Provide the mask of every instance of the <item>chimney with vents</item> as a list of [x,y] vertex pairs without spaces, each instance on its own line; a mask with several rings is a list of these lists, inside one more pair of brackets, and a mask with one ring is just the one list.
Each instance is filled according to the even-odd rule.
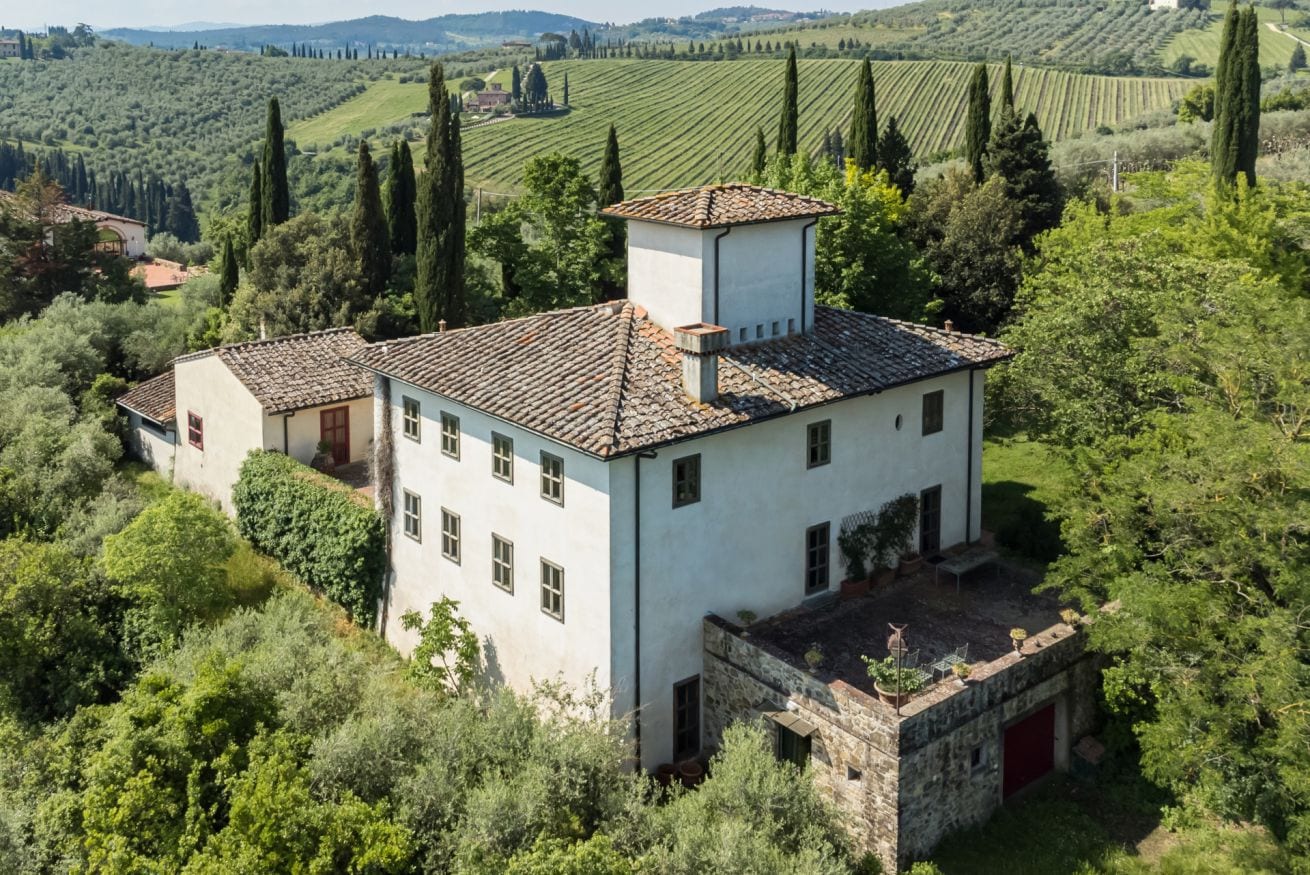
[[713,402],[718,396],[717,365],[717,355],[729,345],[729,332],[725,327],[699,322],[674,329],[675,345],[681,354],[684,389],[693,400],[702,403]]

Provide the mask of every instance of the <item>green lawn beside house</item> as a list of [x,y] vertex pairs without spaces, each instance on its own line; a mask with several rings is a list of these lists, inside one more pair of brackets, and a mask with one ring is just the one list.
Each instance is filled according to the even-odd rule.
[[1051,561],[1062,552],[1058,520],[1052,515],[1061,495],[1077,487],[1073,472],[1061,454],[1045,443],[1018,436],[985,439],[983,452],[982,526],[995,534],[997,544],[1020,557],[1041,564]]

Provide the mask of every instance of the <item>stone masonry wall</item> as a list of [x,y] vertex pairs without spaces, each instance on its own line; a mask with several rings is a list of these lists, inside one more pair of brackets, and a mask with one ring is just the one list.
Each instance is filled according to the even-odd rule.
[[[892,870],[910,860],[927,856],[946,834],[986,821],[1002,799],[1003,740],[1005,728],[1048,703],[1056,702],[1057,768],[1066,767],[1070,744],[1093,727],[1098,676],[1093,660],[1084,652],[1081,636],[1062,624],[1029,638],[1022,657],[1012,654],[979,667],[967,685],[947,679],[907,705],[898,719],[893,708],[840,680],[826,683],[736,633],[735,627],[714,616],[704,621],[704,695],[706,743],[717,747],[725,727],[734,720],[757,718],[762,712],[788,708],[818,728],[812,737],[812,774],[819,787],[843,812],[843,820],[860,848],[874,852]],[[982,763],[976,768],[971,763],[974,748],[982,748]]]

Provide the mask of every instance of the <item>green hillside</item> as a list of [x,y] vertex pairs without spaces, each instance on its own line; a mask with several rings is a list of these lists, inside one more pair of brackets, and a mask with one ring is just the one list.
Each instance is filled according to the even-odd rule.
[[[1215,13],[1208,27],[1198,30],[1186,30],[1175,35],[1162,51],[1162,59],[1167,64],[1173,64],[1179,57],[1188,56],[1213,69],[1218,61],[1220,39],[1223,26],[1223,15]],[[1280,15],[1278,10],[1257,6],[1256,11],[1261,24],[1259,61],[1262,67],[1273,67],[1286,68],[1297,41],[1290,33],[1277,32],[1269,27],[1269,23],[1280,24]],[[1300,33],[1301,39],[1310,39],[1306,34]]]
[[[558,61],[546,65],[546,74],[556,92],[566,71],[570,79],[571,111],[563,117],[517,119],[466,131],[463,139],[468,186],[498,190],[517,184],[526,159],[554,148],[578,157],[594,172],[608,124],[616,124],[624,152],[625,182],[630,189],[685,186],[742,174],[758,124],[772,142],[781,95],[782,60],[748,60],[726,62],[626,61]],[[1100,125],[1111,125],[1170,104],[1193,84],[1189,80],[1092,76],[1046,69],[1015,67],[1016,91],[1020,105],[1035,111],[1049,137],[1060,139]],[[961,62],[888,62],[874,62],[880,114],[896,114],[917,154],[928,155],[960,146],[969,64]],[[365,93],[325,113],[291,127],[289,134],[301,144],[328,144],[344,133],[355,134],[401,120],[425,107],[426,91],[422,86],[375,81]],[[825,130],[848,127],[857,62],[848,60],[803,60],[799,62],[801,139],[804,147],[817,150]]]

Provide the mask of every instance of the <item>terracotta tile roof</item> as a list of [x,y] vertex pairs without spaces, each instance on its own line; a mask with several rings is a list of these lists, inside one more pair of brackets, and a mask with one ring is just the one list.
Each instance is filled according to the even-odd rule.
[[737,183],[706,186],[663,193],[643,198],[625,201],[602,210],[607,216],[706,229],[734,225],[831,215],[841,212],[837,207],[824,201],[784,191]]
[[817,307],[813,332],[731,347],[719,357],[719,399],[700,405],[683,392],[680,357],[670,333],[646,318],[643,310],[625,303],[550,312],[515,320],[370,345],[350,356],[351,361],[534,431],[598,457],[612,457],[829,402],[866,394],[972,366],[986,366],[1012,355],[997,341],[863,314]]
[[171,366],[166,372],[140,383],[117,399],[117,404],[161,424],[169,423],[175,419],[175,393],[174,372]]
[[213,355],[222,361],[271,415],[370,396],[373,390],[371,374],[347,362],[344,357],[356,352],[367,344],[351,327],[228,345],[179,357],[174,363],[182,363]]
[[[90,221],[95,222],[113,220],[145,227],[145,223],[137,219],[99,210],[89,209],[65,203],[59,205],[55,208],[57,221],[62,222],[68,222],[74,220]],[[13,193],[0,188],[0,200],[13,204],[17,204],[17,196]]]

